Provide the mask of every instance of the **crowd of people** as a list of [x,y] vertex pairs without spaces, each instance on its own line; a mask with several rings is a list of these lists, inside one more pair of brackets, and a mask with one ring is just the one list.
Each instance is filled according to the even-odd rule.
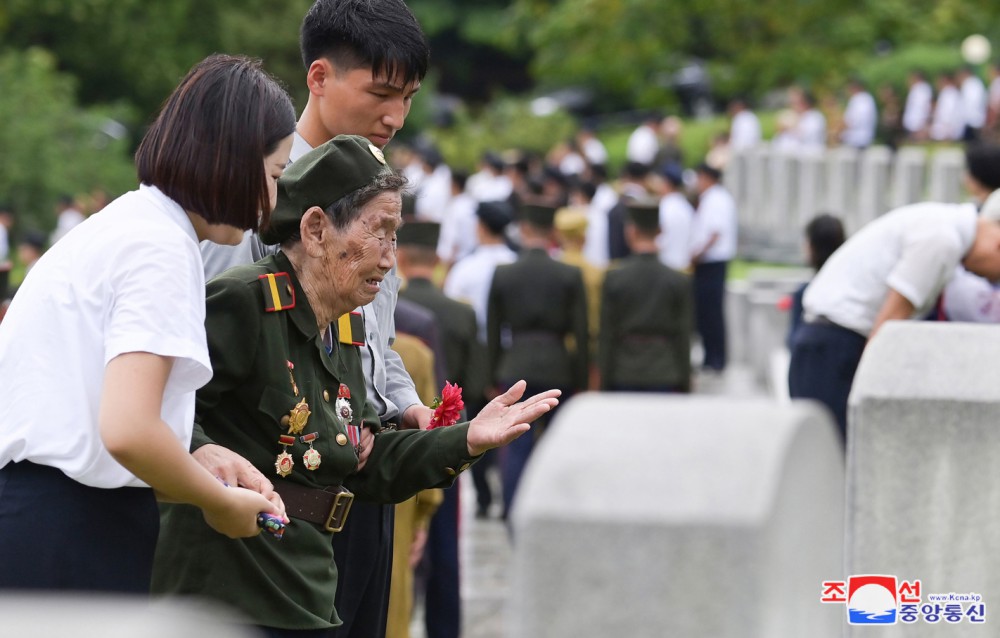
[[[738,245],[737,205],[722,183],[727,153],[762,143],[760,124],[743,99],[732,102],[730,133],[702,159],[688,164],[681,150],[681,120],[649,115],[630,136],[621,172],[610,176],[608,151],[589,127],[544,155],[518,150],[485,153],[472,175],[451,167],[431,145],[390,146],[428,69],[429,49],[419,24],[402,0],[316,0],[300,26],[308,99],[297,115],[286,92],[252,59],[216,54],[195,65],[166,102],[135,155],[141,186],[86,215],[64,197],[52,237],[20,237],[26,274],[0,324],[0,369],[8,380],[0,401],[0,533],[24,541],[0,546],[0,589],[135,592],[203,597],[227,604],[272,637],[407,638],[416,588],[422,593],[427,637],[458,638],[461,629],[457,476],[472,471],[478,517],[507,519],[515,503],[522,473],[562,400],[584,391],[690,393],[697,368],[711,376],[727,368],[725,284]],[[977,205],[922,204],[890,212],[846,240],[838,219],[823,215],[807,228],[815,279],[796,296],[790,379],[792,396],[816,399],[828,405],[846,436],[846,395],[863,346],[886,320],[923,317],[936,307],[949,280],[962,282],[948,297],[955,308],[975,306],[1000,275],[1000,209],[986,199],[1000,184],[1000,150],[977,144],[968,148],[969,190]],[[935,101],[917,73],[898,121],[908,140],[976,140],[998,123],[1000,84],[960,90],[957,107],[943,80]],[[837,142],[863,148],[877,139],[878,105],[859,80],[851,80],[841,125],[832,125],[809,92],[795,87],[772,144],[801,149]],[[0,205],[0,272],[15,214]],[[114,525],[91,525],[94,511]],[[499,469],[499,495],[489,473]]]

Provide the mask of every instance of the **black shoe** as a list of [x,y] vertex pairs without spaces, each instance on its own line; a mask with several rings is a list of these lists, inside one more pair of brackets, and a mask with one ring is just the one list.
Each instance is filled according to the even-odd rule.
[[478,506],[475,516],[476,520],[484,520],[489,518],[489,513],[488,506]]

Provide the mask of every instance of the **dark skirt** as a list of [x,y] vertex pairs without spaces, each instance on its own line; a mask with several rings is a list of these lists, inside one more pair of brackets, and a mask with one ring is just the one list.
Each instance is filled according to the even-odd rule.
[[86,486],[67,477],[59,469],[22,461],[0,468],[0,540],[0,589],[84,591],[148,594],[154,553],[159,527],[159,513],[153,490],[148,488],[103,489]]

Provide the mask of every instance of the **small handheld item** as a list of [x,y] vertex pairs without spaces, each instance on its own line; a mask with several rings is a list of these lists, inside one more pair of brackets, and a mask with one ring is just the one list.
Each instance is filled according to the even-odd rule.
[[260,513],[257,517],[257,525],[264,531],[269,533],[278,540],[282,539],[285,529],[285,524],[279,517],[266,513]]

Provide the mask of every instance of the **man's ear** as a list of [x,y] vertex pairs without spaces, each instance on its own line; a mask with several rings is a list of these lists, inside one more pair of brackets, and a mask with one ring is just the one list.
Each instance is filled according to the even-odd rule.
[[329,61],[324,58],[319,58],[311,63],[307,71],[306,84],[311,94],[318,96],[323,96],[327,80],[331,78],[336,72]]
[[330,237],[330,222],[323,209],[317,206],[313,206],[307,210],[300,220],[300,235],[303,246],[310,257],[320,258],[326,253]]

